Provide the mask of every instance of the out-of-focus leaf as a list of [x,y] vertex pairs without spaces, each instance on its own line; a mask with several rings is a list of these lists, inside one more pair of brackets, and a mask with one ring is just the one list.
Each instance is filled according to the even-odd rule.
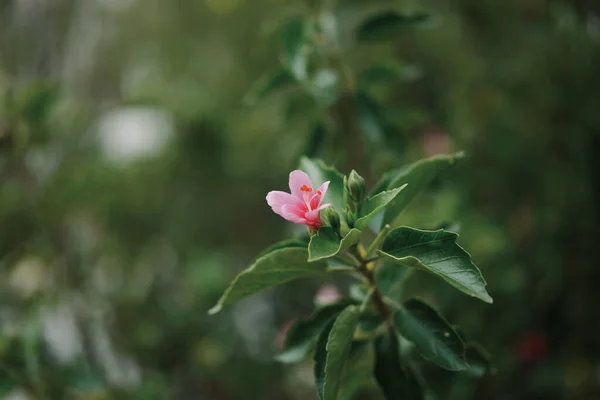
[[408,15],[404,15],[394,11],[386,11],[371,17],[364,22],[358,30],[357,37],[359,41],[374,41],[392,39],[405,32],[406,28],[427,27],[431,25],[433,19],[430,15],[422,13]]
[[[422,190],[427,187],[432,180],[438,175],[455,164],[457,160],[463,158],[463,152],[452,155],[440,155],[421,160],[399,171],[397,175],[391,179],[388,185],[388,190],[408,184],[408,187],[398,196],[394,200],[386,209],[382,225],[389,224],[391,225],[398,216],[405,208],[416,196]],[[385,179],[389,179],[388,175]]]
[[493,370],[493,366],[490,355],[480,345],[473,343],[469,343],[466,347],[465,352],[465,356],[469,367],[466,373],[475,378],[480,378]]
[[375,342],[376,359],[374,373],[376,381],[387,399],[402,400],[420,400],[424,399],[423,391],[418,381],[410,369],[402,365],[400,358],[398,339],[395,332],[391,331],[378,337]]
[[319,106],[323,108],[330,107],[336,103],[339,93],[339,78],[336,71],[329,69],[323,69],[316,72],[311,84],[312,92]]
[[304,80],[307,76],[308,58],[309,30],[310,26],[307,20],[301,17],[295,17],[289,19],[282,27],[280,31],[279,38],[280,45],[282,49],[283,61],[286,66],[297,80]]
[[488,303],[493,303],[492,299],[485,289],[486,283],[479,270],[473,263],[469,254],[456,243],[457,234],[441,230],[437,231],[424,231],[406,227],[401,227],[391,231],[386,237],[382,246],[378,253],[400,265],[422,269],[439,277],[462,292]]
[[360,242],[361,236],[361,231],[357,229],[352,229],[342,238],[330,227],[326,226],[319,229],[317,233],[311,237],[309,247],[308,246],[309,256],[308,261],[311,262],[333,257],[343,251]]
[[315,353],[315,381],[319,395],[322,400],[337,400],[343,375],[343,369],[351,347],[352,339],[360,317],[360,310],[358,306],[349,306],[343,310],[333,322],[330,330],[326,329],[320,335]]
[[300,169],[307,173],[314,185],[318,187],[325,181],[331,181],[327,192],[322,203],[330,203],[335,208],[338,213],[341,213],[344,205],[343,195],[344,191],[343,180],[343,175],[333,168],[325,165],[321,160],[314,160],[306,157],[302,157],[300,163]]
[[239,274],[232,282],[216,305],[208,313],[215,314],[221,310],[223,306],[231,304],[246,296],[262,291],[270,287],[277,285],[296,279],[320,273],[325,271],[327,264],[323,261],[308,263],[308,250],[301,248],[283,248],[267,254],[259,259],[249,268]]
[[286,337],[283,351],[275,357],[276,360],[285,363],[290,363],[297,362],[305,358],[309,354],[313,347],[315,341],[322,330],[326,327],[329,320],[338,315],[343,309],[352,304],[351,301],[345,300],[336,303],[327,305],[317,309],[310,317],[301,319],[295,322],[290,329]]
[[407,186],[406,184],[398,188],[382,192],[368,198],[361,206],[359,212],[359,216],[354,225],[357,229],[363,229],[367,227],[372,219],[391,202],[396,198],[396,196]]
[[291,73],[285,70],[281,70],[262,77],[255,82],[245,96],[243,101],[248,105],[254,105],[268,95],[276,91],[292,85],[296,82]]
[[307,140],[305,148],[304,153],[307,157],[314,157],[318,154],[326,135],[326,128],[323,122],[319,121],[311,127]]
[[426,303],[416,299],[410,299],[404,303],[402,308],[394,313],[394,325],[399,333],[408,340],[414,343],[422,356],[426,359],[433,362],[443,368],[455,371],[468,369],[465,359],[465,350],[463,342],[459,336],[448,322]]

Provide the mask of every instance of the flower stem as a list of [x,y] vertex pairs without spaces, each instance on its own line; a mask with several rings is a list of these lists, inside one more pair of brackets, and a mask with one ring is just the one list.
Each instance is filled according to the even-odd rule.
[[369,299],[372,299],[376,309],[384,321],[385,320],[389,324],[389,316],[391,315],[391,311],[383,299],[383,297],[376,285],[375,276],[373,270],[367,267],[368,261],[361,254],[357,247],[353,247],[349,250],[360,263],[360,265],[357,269],[366,279],[368,283],[370,296],[369,294],[365,300],[368,304]]
[[[391,229],[391,226],[387,223],[381,230],[377,236],[370,245],[366,252],[365,258],[370,256],[378,249],[380,245]],[[368,260],[371,261],[373,260]]]

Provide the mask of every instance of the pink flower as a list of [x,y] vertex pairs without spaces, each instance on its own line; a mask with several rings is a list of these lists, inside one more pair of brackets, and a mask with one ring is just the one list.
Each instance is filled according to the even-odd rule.
[[292,194],[280,191],[270,191],[266,197],[267,202],[274,212],[287,220],[298,224],[302,224],[306,225],[310,228],[319,229],[321,225],[320,211],[331,204],[320,204],[327,191],[330,181],[323,183],[315,192],[311,181],[307,174],[299,170],[295,170],[290,173],[289,178],[289,187]]

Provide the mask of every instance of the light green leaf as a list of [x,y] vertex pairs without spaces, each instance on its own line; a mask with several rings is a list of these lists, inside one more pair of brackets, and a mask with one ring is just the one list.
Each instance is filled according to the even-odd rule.
[[239,274],[232,282],[216,305],[209,312],[209,314],[215,314],[221,310],[223,306],[231,304],[246,296],[262,291],[273,286],[278,285],[296,279],[320,273],[325,272],[327,265],[324,261],[310,263],[307,261],[308,253],[307,249],[297,248],[283,248],[267,254],[259,259],[249,268]]
[[382,246],[378,253],[400,265],[422,269],[443,279],[448,283],[464,293],[491,304],[493,301],[485,289],[486,283],[479,270],[472,262],[469,254],[456,243],[457,234],[441,230],[435,231],[424,231],[406,227],[401,227],[391,231],[386,237]]
[[276,250],[287,248],[303,248],[307,250],[310,238],[307,236],[301,236],[293,238],[274,243],[265,249],[259,254],[257,258],[261,257]]
[[268,95],[280,89],[290,86],[296,82],[291,73],[285,70],[281,70],[262,77],[255,82],[244,97],[244,103],[248,105],[254,105],[259,101]]
[[311,351],[318,335],[323,331],[330,319],[338,315],[344,308],[353,303],[349,301],[341,301],[336,303],[324,306],[318,309],[308,318],[300,319],[293,324],[286,337],[283,351],[275,357],[275,360],[285,363],[290,363],[297,362],[305,358]]
[[374,371],[375,378],[379,386],[387,399],[402,400],[420,400],[424,399],[423,391],[417,379],[411,369],[401,364],[398,339],[395,332],[392,330],[385,334],[377,337],[375,341],[376,361]]
[[373,41],[391,39],[396,37],[400,34],[404,32],[406,28],[421,27],[431,26],[432,20],[430,15],[419,13],[420,14],[404,15],[394,11],[385,11],[370,18],[363,23],[359,29],[357,37],[359,41]]
[[333,168],[327,166],[320,160],[314,160],[302,156],[299,169],[308,174],[313,184],[317,187],[326,181],[331,181],[327,192],[323,200],[323,203],[331,203],[338,213],[341,213],[344,205],[343,195],[344,191],[343,180],[343,175]]
[[398,188],[379,193],[367,199],[361,206],[359,212],[359,217],[354,224],[356,228],[361,229],[361,230],[368,226],[369,222],[383,209],[396,198],[396,197],[407,185],[405,184]]
[[465,348],[462,340],[449,323],[426,303],[416,299],[410,299],[404,303],[402,308],[394,313],[393,320],[398,333],[408,340],[414,343],[422,356],[426,359],[435,363],[441,367],[450,370],[466,370],[468,366],[465,361]]
[[321,400],[337,400],[343,374],[344,365],[351,348],[352,339],[360,317],[360,310],[358,306],[349,306],[340,313],[338,317],[334,320],[329,331],[326,328],[320,335],[315,353],[315,380]]
[[361,231],[357,229],[352,229],[341,239],[335,231],[330,227],[326,226],[319,229],[317,233],[311,237],[310,243],[308,248],[309,256],[308,261],[312,262],[330,258],[360,242],[361,236]]
[[[388,190],[400,187],[408,183],[408,187],[399,194],[385,210],[382,226],[386,224],[392,225],[394,221],[411,201],[438,175],[455,164],[457,160],[463,158],[463,153],[457,153],[453,155],[439,155],[421,160],[413,164],[398,171],[396,176],[391,179],[388,185]],[[389,179],[391,177],[386,174],[385,178]]]

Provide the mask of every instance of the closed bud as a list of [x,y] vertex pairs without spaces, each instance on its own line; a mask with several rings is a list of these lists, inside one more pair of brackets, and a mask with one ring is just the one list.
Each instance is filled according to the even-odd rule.
[[357,218],[355,210],[354,212],[349,205],[346,205],[343,210],[343,212],[344,218],[348,227],[353,228]]
[[339,215],[335,209],[334,207],[327,207],[324,211],[322,215],[323,222],[327,224],[332,227],[334,231],[339,232],[340,224],[340,219]]
[[348,177],[344,179],[344,185],[345,191],[347,195],[348,200],[351,200],[354,204],[360,205],[364,199],[366,191],[366,187],[365,180],[354,170],[352,170]]

